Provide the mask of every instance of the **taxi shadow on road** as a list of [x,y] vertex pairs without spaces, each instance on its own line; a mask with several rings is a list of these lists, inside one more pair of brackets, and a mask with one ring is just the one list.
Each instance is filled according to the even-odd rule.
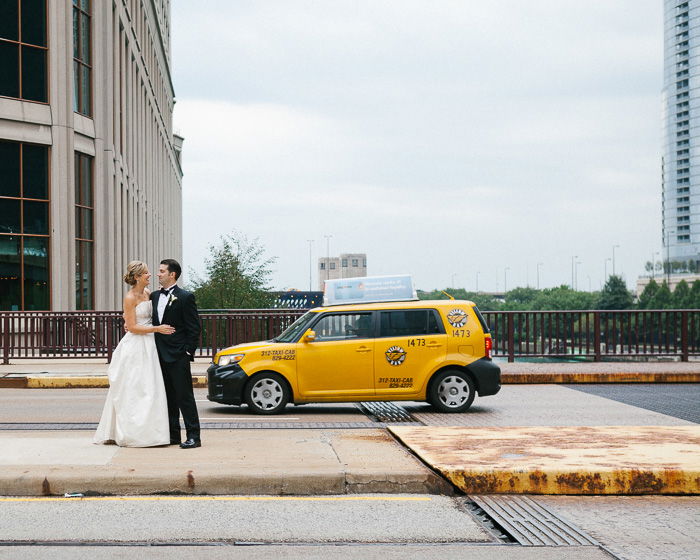
[[271,415],[261,415],[251,412],[248,406],[222,405],[211,403],[199,405],[200,415],[214,414],[224,419],[232,420],[243,417],[249,419],[271,420],[284,421],[291,418],[320,420],[321,417],[330,418],[337,421],[360,421],[367,417],[360,408],[353,403],[343,403],[296,405],[288,405],[282,413]]

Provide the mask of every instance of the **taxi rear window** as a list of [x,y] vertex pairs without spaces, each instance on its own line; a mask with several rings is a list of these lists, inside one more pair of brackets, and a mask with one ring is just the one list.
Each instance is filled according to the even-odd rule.
[[489,334],[490,330],[484,318],[478,309],[477,306],[473,306],[472,308],[478,319],[482,327],[484,334]]
[[380,311],[380,337],[415,336],[433,334],[439,334],[443,332],[438,321],[434,310],[430,309],[425,309],[421,310],[402,310]]

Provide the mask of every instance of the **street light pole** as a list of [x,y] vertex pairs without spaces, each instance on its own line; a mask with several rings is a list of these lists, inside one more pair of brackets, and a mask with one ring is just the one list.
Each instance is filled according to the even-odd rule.
[[309,244],[309,291],[313,290],[312,289],[312,245],[314,241],[315,240],[306,240]]
[[329,280],[330,260],[330,239],[333,237],[332,234],[327,234],[329,235],[324,235],[325,240],[326,238],[327,250],[326,272],[326,280]]
[[578,257],[579,256],[572,256],[571,271],[571,290],[575,289],[574,279],[575,273],[575,262]]
[[544,264],[540,262],[538,262],[537,265],[537,288],[539,291],[540,287],[540,266]]
[[608,279],[607,268],[607,264],[610,260],[611,262],[611,258],[606,258],[605,261],[605,276],[604,281],[606,284]]
[[613,245],[612,248],[612,275],[614,276],[616,275],[615,264],[615,249],[621,247],[618,245]]
[[507,273],[510,269],[510,267],[505,267],[504,270],[504,297],[507,292]]
[[574,289],[578,290],[578,265],[583,264],[579,261],[576,261],[575,266],[575,287]]

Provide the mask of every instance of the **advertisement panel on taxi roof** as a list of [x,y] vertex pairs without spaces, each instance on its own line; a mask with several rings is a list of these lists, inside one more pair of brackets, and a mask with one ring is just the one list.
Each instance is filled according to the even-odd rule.
[[395,275],[391,276],[362,277],[330,280],[325,280],[324,305],[335,305],[357,303],[382,302],[414,300],[418,300],[411,275]]

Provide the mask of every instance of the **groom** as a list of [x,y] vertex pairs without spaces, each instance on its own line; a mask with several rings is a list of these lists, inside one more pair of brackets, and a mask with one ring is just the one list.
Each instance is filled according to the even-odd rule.
[[[151,294],[153,314],[152,321],[153,325],[168,324],[176,330],[172,335],[154,334],[164,381],[167,399],[171,444],[179,444],[182,449],[201,447],[199,419],[193,391],[190,362],[194,360],[194,354],[198,345],[201,327],[194,294],[178,287],[176,283],[181,274],[181,265],[173,259],[165,259],[160,262],[158,277],[162,289]],[[185,424],[187,439],[181,444],[180,411]]]

